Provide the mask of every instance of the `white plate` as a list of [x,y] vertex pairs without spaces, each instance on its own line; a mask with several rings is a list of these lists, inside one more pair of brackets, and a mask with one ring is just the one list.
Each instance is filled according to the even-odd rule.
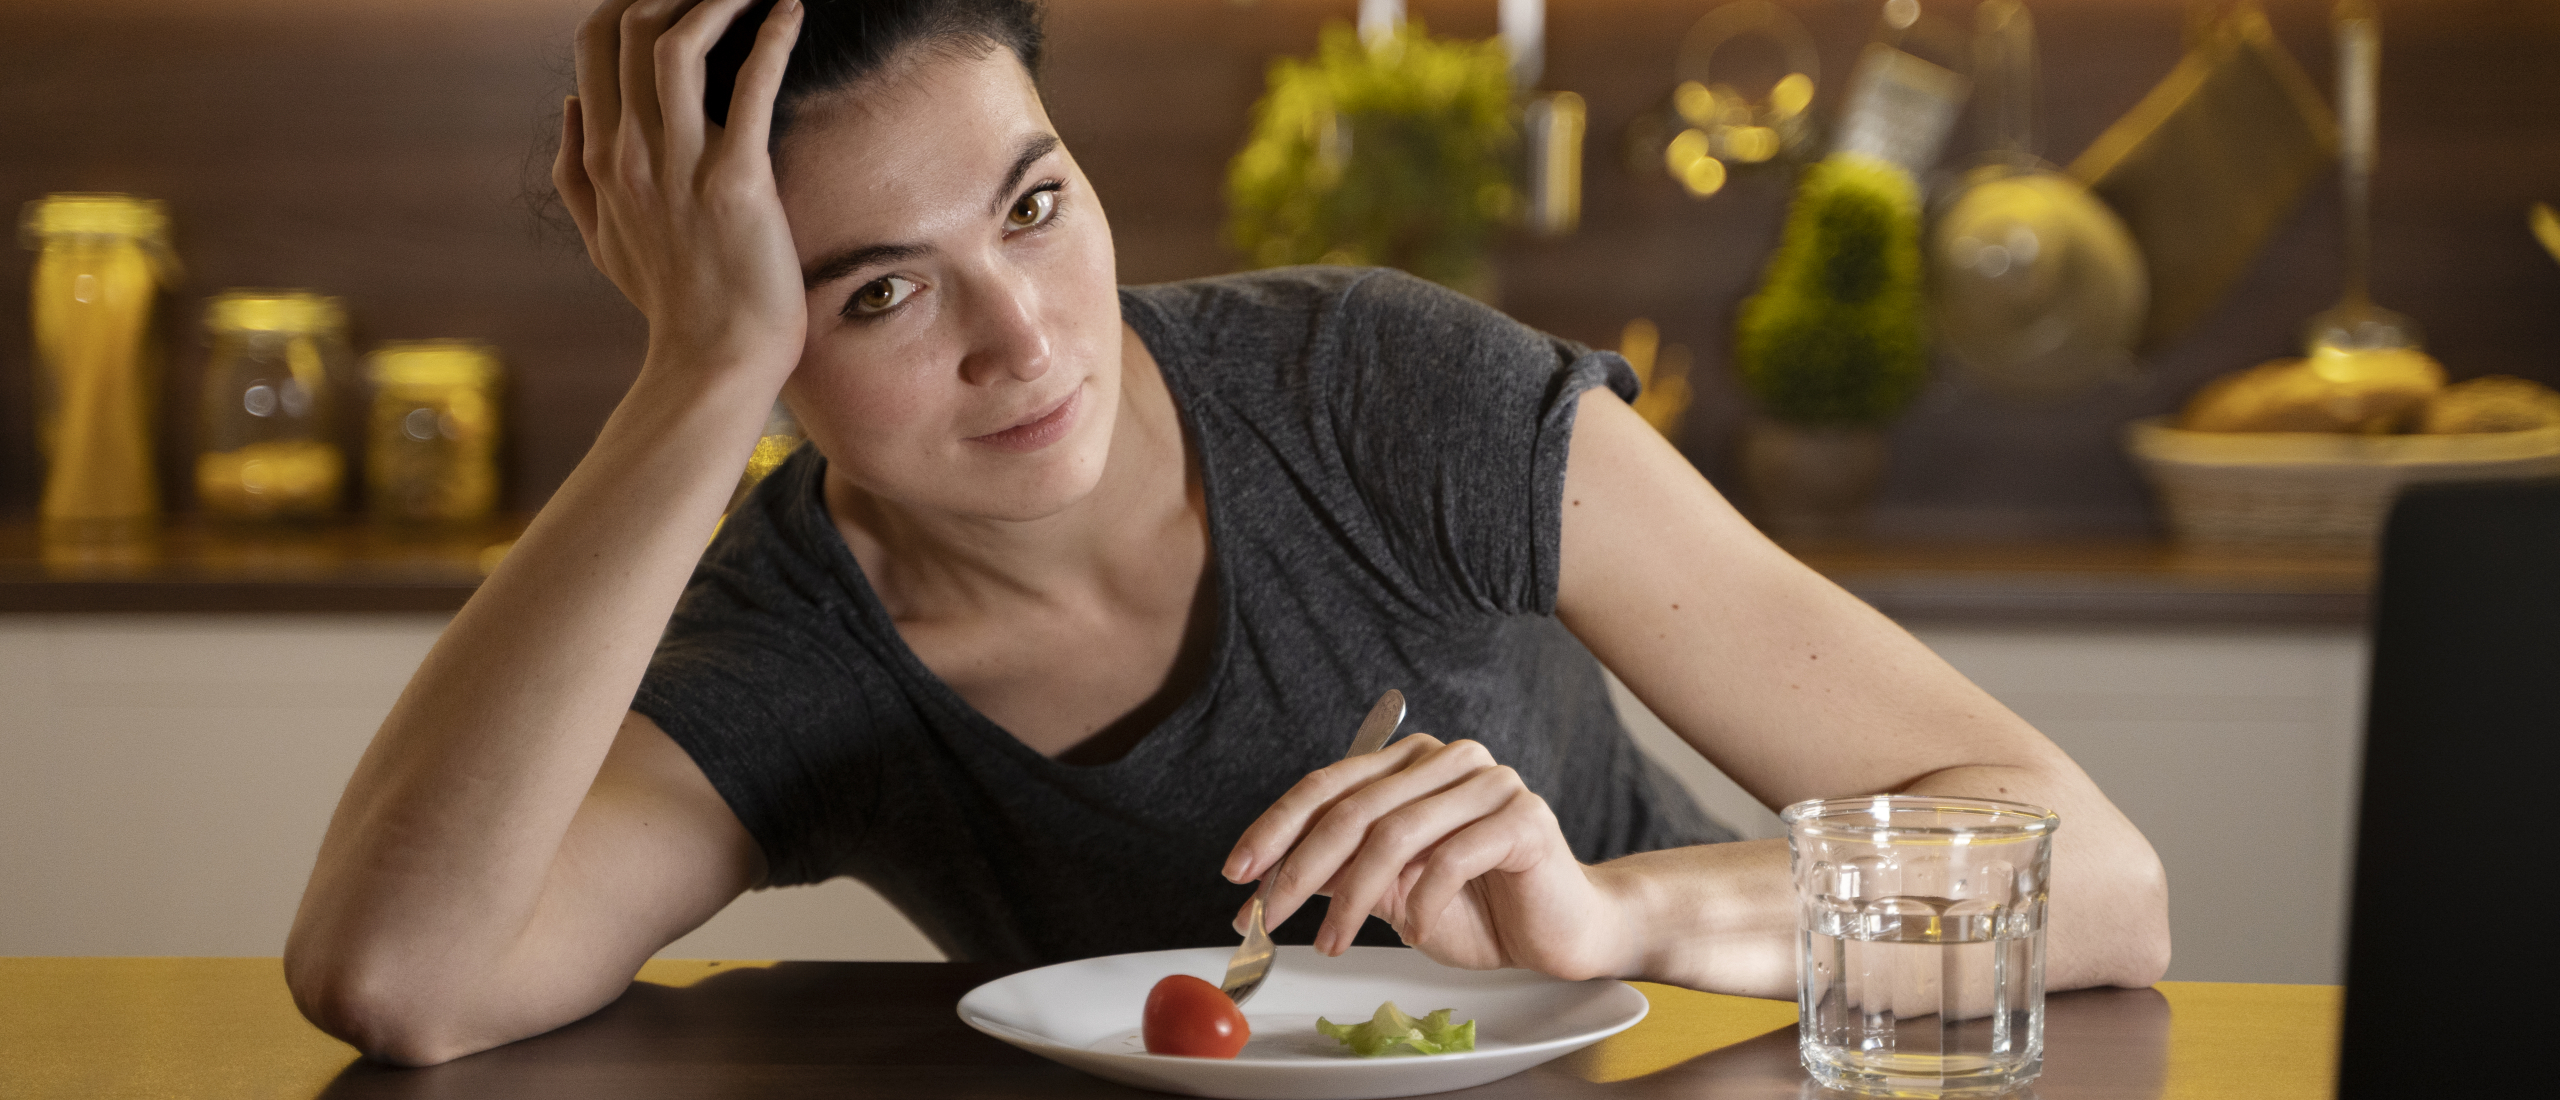
[[[1641,993],[1617,980],[1569,982],[1522,970],[1470,971],[1445,967],[1410,949],[1358,947],[1331,959],[1303,946],[1283,946],[1265,985],[1247,1005],[1252,1039],[1233,1061],[1145,1054],[1139,1032],[1145,998],[1167,974],[1189,973],[1216,984],[1231,952],[1222,948],[1171,950],[1086,959],[1018,973],[975,988],[957,1006],[964,1023],[1005,1042],[1108,1080],[1172,1093],[1237,1100],[1368,1100],[1466,1088],[1506,1077],[1603,1039],[1641,1021],[1650,1006]],[[1477,1050],[1443,1055],[1358,1058],[1313,1028],[1320,1014],[1337,1022],[1364,1022],[1388,999],[1417,1017],[1443,1007],[1477,1023]]]

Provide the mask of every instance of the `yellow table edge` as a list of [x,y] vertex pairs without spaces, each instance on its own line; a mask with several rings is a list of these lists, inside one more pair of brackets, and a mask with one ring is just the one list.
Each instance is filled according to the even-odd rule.
[[[197,1097],[314,1095],[356,1055],[353,1049],[309,1026],[294,1008],[275,958],[93,957],[0,957],[0,1097],[25,1098],[183,1095]],[[2172,1008],[2165,1099],[2172,1100],[2312,1098],[2332,1095],[2342,989],[2336,986],[2164,981],[2156,986]],[[1795,1002],[1728,996],[1637,981],[1652,1007],[1644,1021],[1577,1057],[1572,1072],[1598,1083],[1650,1075],[1795,1023]],[[653,960],[643,965],[638,980],[680,988],[730,970],[774,965],[771,960]]]

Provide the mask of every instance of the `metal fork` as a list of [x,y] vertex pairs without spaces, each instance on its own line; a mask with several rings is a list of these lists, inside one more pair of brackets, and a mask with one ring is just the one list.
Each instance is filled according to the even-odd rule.
[[[1276,949],[1265,927],[1263,894],[1265,885],[1258,885],[1250,903],[1249,926],[1243,942],[1232,957],[1220,987],[1239,1008],[1257,992],[1269,975]],[[1407,706],[1399,690],[1390,689],[1377,700],[1361,725],[1345,760],[1381,749],[1399,726]]]

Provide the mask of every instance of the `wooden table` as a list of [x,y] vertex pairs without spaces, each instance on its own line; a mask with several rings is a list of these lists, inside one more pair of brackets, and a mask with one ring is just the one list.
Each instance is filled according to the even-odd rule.
[[[543,1036],[427,1070],[394,1070],[358,1060],[350,1048],[315,1031],[291,1007],[276,959],[0,958],[0,1096],[15,1100],[113,1100],[124,1097],[539,1100],[683,1098],[1070,1098],[1158,1096],[1085,1076],[970,1031],[952,1011],[961,994],[1002,971],[963,964],[652,961],[622,999],[588,1019]],[[2283,1100],[2331,1096],[2339,991],[2333,987],[2168,982],[2152,990],[2081,991],[2049,998],[2047,1070],[2033,1088],[2039,1100]],[[1654,1008],[1639,1026],[1584,1051],[1506,1080],[1447,1096],[1471,1098],[1786,1098],[1819,1098],[1796,1063],[1793,1005],[1640,984]]]

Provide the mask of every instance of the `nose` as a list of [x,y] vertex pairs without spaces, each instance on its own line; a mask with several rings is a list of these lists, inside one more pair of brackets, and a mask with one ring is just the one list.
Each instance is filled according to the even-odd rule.
[[1023,382],[1036,381],[1052,367],[1053,356],[1050,336],[1041,318],[1041,295],[1027,272],[1008,268],[988,273],[969,298],[968,348],[961,365],[963,380],[972,385],[991,385],[1007,378]]

